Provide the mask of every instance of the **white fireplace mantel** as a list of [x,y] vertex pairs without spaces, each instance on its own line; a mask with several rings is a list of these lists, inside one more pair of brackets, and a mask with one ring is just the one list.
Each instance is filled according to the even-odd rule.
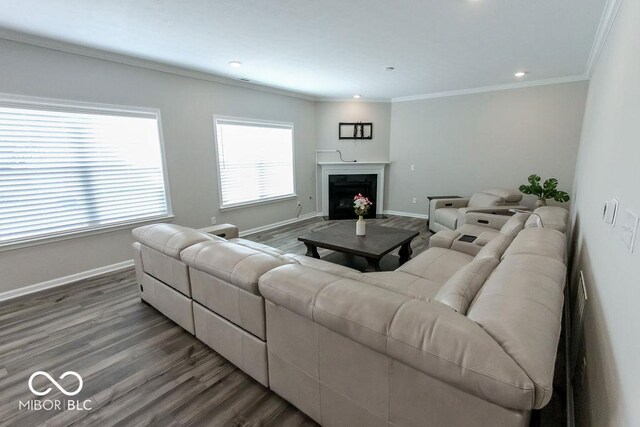
[[366,174],[377,174],[376,215],[383,215],[384,200],[385,166],[391,162],[317,162],[321,169],[322,206],[322,216],[328,216],[329,210],[329,175]]

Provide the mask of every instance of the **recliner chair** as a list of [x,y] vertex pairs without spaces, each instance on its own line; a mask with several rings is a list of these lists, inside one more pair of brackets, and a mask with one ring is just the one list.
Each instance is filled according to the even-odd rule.
[[455,230],[466,222],[474,222],[500,229],[512,215],[508,209],[529,209],[525,206],[519,205],[523,195],[516,189],[491,189],[473,194],[470,198],[455,198],[435,199],[431,200],[429,210],[429,229],[434,232],[442,230]]

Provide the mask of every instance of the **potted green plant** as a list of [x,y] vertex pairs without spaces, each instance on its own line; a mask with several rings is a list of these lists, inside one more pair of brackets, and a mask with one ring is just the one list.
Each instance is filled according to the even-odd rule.
[[541,184],[541,177],[535,174],[531,174],[528,178],[529,185],[522,185],[518,188],[522,193],[534,195],[538,197],[536,204],[537,207],[546,206],[546,200],[549,199],[564,203],[569,201],[570,197],[568,193],[557,189],[558,181],[556,178],[549,178]]

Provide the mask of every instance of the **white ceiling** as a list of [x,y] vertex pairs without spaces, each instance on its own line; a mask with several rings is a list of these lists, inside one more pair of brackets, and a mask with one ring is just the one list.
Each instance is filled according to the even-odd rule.
[[[607,0],[250,0],[1,0],[0,5],[0,28],[173,65],[234,79],[245,77],[256,83],[318,97],[342,98],[362,93],[363,99],[385,99],[508,84],[523,80],[533,81],[583,75]],[[514,79],[513,72],[525,69],[530,73],[522,80]],[[238,69],[228,66],[229,60],[240,60],[244,64]],[[384,71],[385,66],[394,66],[396,71]]]

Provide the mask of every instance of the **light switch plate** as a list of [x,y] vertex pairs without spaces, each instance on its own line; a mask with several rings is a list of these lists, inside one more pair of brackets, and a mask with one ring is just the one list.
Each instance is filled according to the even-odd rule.
[[627,209],[621,222],[621,229],[620,233],[621,238],[631,253],[633,252],[635,243],[638,226],[639,219],[638,215],[631,211]]
[[606,224],[615,225],[615,221],[617,213],[618,207],[618,202],[615,198],[609,201],[606,201],[603,208],[602,219]]

